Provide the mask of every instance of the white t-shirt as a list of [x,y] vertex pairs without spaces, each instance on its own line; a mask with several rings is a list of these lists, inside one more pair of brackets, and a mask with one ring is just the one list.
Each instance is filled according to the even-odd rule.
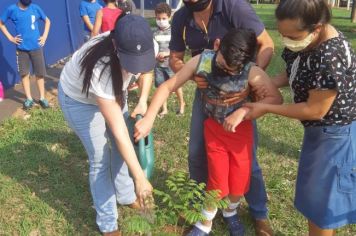
[[[95,66],[93,70],[93,75],[91,81],[91,85],[89,89],[89,93],[87,98],[86,92],[82,93],[84,74],[81,74],[81,68],[80,63],[85,53],[90,47],[98,42],[98,40],[102,39],[110,34],[110,32],[106,32],[95,37],[86,43],[78,50],[74,53],[71,59],[65,66],[61,74],[60,78],[60,82],[62,87],[65,94],[73,99],[83,103],[97,105],[96,100],[96,96],[107,99],[114,100],[116,99],[113,88],[111,77],[111,70],[109,65],[103,72],[104,66],[102,62],[106,62],[110,59],[107,57],[101,58]],[[126,90],[133,75],[134,74],[128,73],[124,70],[122,70],[123,82],[122,88],[124,92]]]

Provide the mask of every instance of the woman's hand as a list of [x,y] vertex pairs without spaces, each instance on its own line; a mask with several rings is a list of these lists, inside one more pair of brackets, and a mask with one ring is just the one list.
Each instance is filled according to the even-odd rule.
[[142,115],[142,116],[146,113],[147,109],[147,103],[145,102],[139,102],[132,113],[131,112],[131,117],[134,118],[136,118],[137,115]]
[[237,109],[237,110],[227,117],[226,117],[224,122],[223,125],[224,130],[228,132],[235,132],[236,127],[244,120],[245,115],[249,112],[249,108],[245,107],[244,107]]
[[142,138],[146,137],[149,133],[152,128],[154,120],[153,118],[152,120],[147,117],[144,117],[144,118],[136,122],[135,127],[134,136],[135,142],[137,142]]
[[140,203],[142,209],[143,208],[150,208],[149,203],[147,207],[146,201],[147,203],[150,197],[151,199],[152,197],[152,192],[153,188],[149,181],[145,178],[143,177],[135,181],[135,189],[136,195]]
[[267,113],[266,105],[267,107],[268,105],[269,104],[257,103],[245,103],[243,106],[250,109],[250,111],[246,114],[245,119],[252,120],[252,119],[256,119],[262,116]]

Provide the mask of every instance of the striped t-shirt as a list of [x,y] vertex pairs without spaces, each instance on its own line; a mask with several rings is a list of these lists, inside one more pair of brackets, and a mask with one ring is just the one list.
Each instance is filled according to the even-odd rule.
[[[168,29],[163,29],[157,28],[154,32],[154,40],[158,43],[159,47],[159,52],[169,52],[169,45],[171,38],[171,27],[166,28]],[[169,67],[169,61],[168,63],[169,57],[166,57],[164,61],[165,62],[157,62],[158,66],[163,67]]]

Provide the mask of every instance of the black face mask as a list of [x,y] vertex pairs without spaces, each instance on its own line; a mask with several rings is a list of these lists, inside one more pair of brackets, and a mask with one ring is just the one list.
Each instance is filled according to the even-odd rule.
[[225,77],[230,77],[233,75],[231,75],[222,69],[217,65],[216,60],[218,52],[217,51],[212,61],[212,74],[214,78]]
[[207,8],[211,1],[212,0],[200,0],[196,2],[190,2],[189,0],[186,2],[187,1],[183,1],[184,4],[189,11],[194,12],[198,12],[202,11]]
[[28,6],[32,3],[32,0],[20,0],[21,4],[27,7]]

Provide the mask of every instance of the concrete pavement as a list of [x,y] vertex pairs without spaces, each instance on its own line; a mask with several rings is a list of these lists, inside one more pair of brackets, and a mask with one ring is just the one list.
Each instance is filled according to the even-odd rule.
[[[25,99],[24,91],[21,84],[17,84],[12,88],[5,91],[5,98],[0,104],[0,123],[2,123],[5,119],[10,118],[13,114],[22,109],[22,104]],[[57,86],[59,79],[60,73],[62,69],[62,66],[58,66],[51,68],[47,68],[47,75],[45,79],[46,95],[52,97],[56,94]],[[37,100],[39,97],[37,86],[35,79],[31,79],[31,92],[34,99]]]

